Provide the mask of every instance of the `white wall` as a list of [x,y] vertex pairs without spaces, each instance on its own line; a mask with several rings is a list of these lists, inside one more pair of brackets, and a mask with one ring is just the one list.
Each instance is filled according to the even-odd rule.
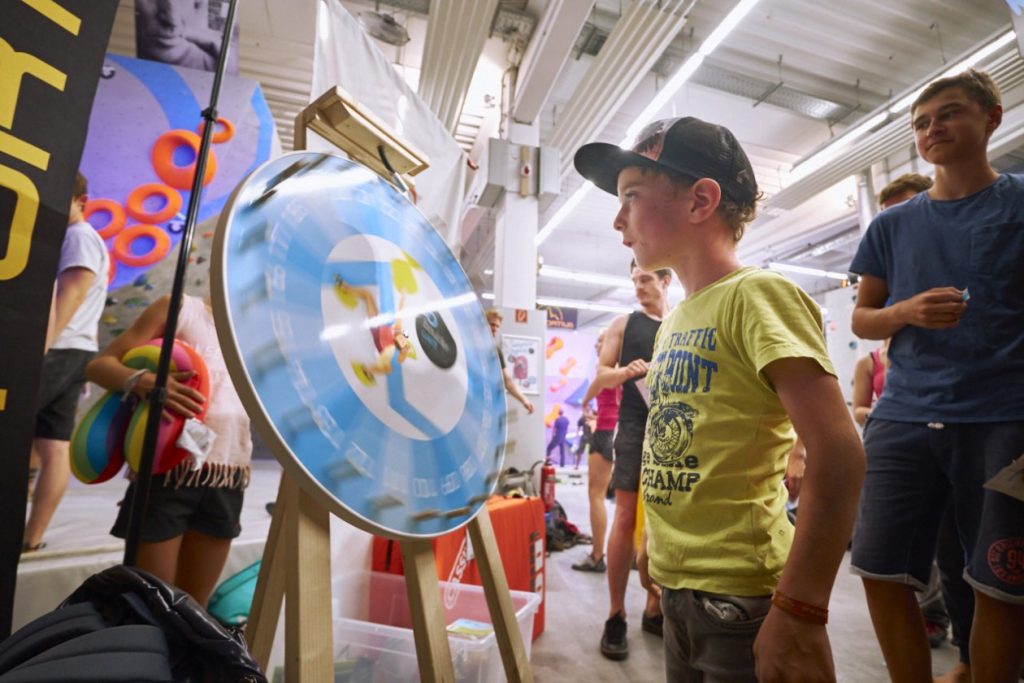
[[852,389],[853,373],[856,362],[860,357],[879,347],[882,342],[875,340],[864,340],[855,336],[851,329],[851,320],[857,293],[857,284],[853,286],[829,291],[825,295],[825,307],[828,311],[825,321],[827,348],[838,375],[841,389],[848,404],[852,402]]
[[[519,402],[512,397],[508,397],[508,441],[512,446],[506,449],[504,468],[514,467],[520,470],[526,470],[536,461],[544,458],[544,425],[543,421],[544,395],[540,394],[525,394],[535,406],[533,415],[528,415]],[[516,322],[514,308],[498,307],[504,317],[500,333],[505,334],[538,338],[541,351],[538,360],[538,377],[542,380],[539,389],[543,392],[543,380],[545,373],[543,349],[546,342],[546,312],[533,309],[526,311],[528,322]]]

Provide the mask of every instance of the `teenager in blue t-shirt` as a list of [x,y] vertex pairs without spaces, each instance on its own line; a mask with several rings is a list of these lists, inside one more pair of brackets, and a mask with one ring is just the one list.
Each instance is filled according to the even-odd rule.
[[934,507],[950,494],[954,501],[959,535],[966,554],[965,578],[975,591],[976,611],[970,646],[972,673],[976,681],[1014,681],[1021,670],[1024,637],[1024,502],[982,486],[1024,451],[1024,215],[1024,176],[997,174],[987,159],[987,142],[1003,118],[998,89],[987,74],[972,70],[930,83],[911,107],[911,119],[919,154],[935,166],[935,187],[879,215],[870,226],[849,269],[862,276],[852,326],[856,335],[879,340],[892,335],[885,391],[873,410],[864,435],[869,464],[854,537],[852,567],[863,578],[872,620],[893,681],[930,680],[930,654],[913,591],[927,584],[939,523]]

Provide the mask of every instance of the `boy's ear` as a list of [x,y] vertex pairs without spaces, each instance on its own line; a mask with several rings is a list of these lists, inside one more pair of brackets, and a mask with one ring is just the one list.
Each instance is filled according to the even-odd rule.
[[694,223],[702,222],[714,215],[721,202],[722,194],[719,184],[715,180],[708,178],[701,178],[692,185],[691,192],[694,202],[690,211],[691,219]]
[[1001,105],[995,105],[988,113],[988,120],[986,128],[987,133],[990,134],[1001,125],[1003,114],[1003,110]]

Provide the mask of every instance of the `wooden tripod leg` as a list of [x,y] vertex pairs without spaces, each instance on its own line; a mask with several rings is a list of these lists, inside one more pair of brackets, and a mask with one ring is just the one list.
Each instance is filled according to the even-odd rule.
[[507,582],[487,508],[483,506],[475,518],[468,523],[468,530],[473,548],[507,679],[511,683],[532,683],[533,678],[517,621]]
[[399,543],[401,549],[414,638],[421,679],[424,683],[454,683],[455,677],[445,620],[440,599],[440,592],[432,543],[428,540],[404,540]]
[[333,633],[330,573],[330,532],[328,511],[313,498],[301,490],[289,477],[288,518],[292,522],[285,527],[286,598],[285,603],[285,681],[301,683],[328,683],[333,680]]
[[286,525],[285,518],[293,503],[288,496],[289,489],[285,481],[287,475],[282,473],[272,519],[265,547],[247,628],[246,636],[251,654],[263,670],[267,670],[271,650],[276,631],[285,589],[283,547],[280,543],[282,528]]

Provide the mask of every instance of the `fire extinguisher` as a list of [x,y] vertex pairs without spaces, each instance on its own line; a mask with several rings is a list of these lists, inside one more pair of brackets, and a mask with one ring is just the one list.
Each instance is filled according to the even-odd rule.
[[541,497],[544,503],[545,511],[551,510],[555,503],[555,494],[556,472],[555,468],[550,461],[545,461],[541,471],[541,480],[540,487]]

